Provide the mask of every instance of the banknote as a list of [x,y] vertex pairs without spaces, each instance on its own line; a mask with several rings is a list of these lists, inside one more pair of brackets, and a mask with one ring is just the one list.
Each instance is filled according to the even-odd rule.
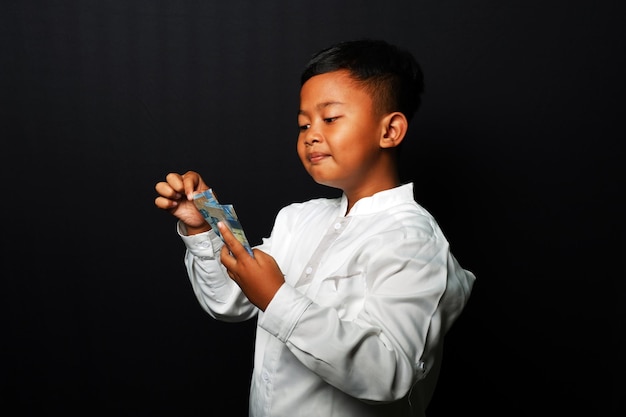
[[244,232],[233,205],[229,204],[223,205],[219,203],[212,189],[194,195],[194,203],[200,212],[216,233],[221,237],[217,224],[220,221],[227,225],[236,238],[245,248],[250,255],[253,256],[253,252]]

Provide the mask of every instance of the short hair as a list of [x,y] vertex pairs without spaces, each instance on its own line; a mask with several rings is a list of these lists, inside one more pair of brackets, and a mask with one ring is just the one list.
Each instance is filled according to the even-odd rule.
[[353,79],[362,85],[370,94],[377,109],[383,112],[401,111],[410,121],[421,104],[421,95],[424,89],[423,73],[419,64],[411,53],[387,42],[382,40],[361,39],[357,40],[340,42],[314,54],[305,67],[301,75],[301,86],[308,80],[314,76],[340,70],[347,70]]

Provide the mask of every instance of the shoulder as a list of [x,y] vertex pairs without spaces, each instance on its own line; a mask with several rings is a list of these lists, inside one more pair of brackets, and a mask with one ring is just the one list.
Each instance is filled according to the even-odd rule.
[[414,201],[409,201],[389,208],[383,213],[388,223],[397,225],[398,227],[413,230],[413,232],[428,236],[436,235],[439,230],[439,227],[433,215],[421,205]]

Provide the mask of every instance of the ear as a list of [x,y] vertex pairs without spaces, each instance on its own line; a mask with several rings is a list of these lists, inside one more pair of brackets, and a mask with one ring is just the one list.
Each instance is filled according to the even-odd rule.
[[382,121],[382,132],[380,140],[380,148],[391,148],[396,147],[401,143],[405,136],[408,129],[408,121],[405,115],[400,112],[394,112],[385,116]]

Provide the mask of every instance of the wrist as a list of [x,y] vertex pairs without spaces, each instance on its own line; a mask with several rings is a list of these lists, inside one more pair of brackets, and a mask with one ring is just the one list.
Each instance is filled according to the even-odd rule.
[[206,232],[212,229],[209,225],[197,227],[194,227],[186,225],[187,233],[189,235],[193,235],[201,233]]
[[179,223],[179,232],[183,235],[188,236],[195,235],[201,233],[206,232],[212,229],[210,225],[207,222],[205,225],[197,226],[192,226],[181,221]]

